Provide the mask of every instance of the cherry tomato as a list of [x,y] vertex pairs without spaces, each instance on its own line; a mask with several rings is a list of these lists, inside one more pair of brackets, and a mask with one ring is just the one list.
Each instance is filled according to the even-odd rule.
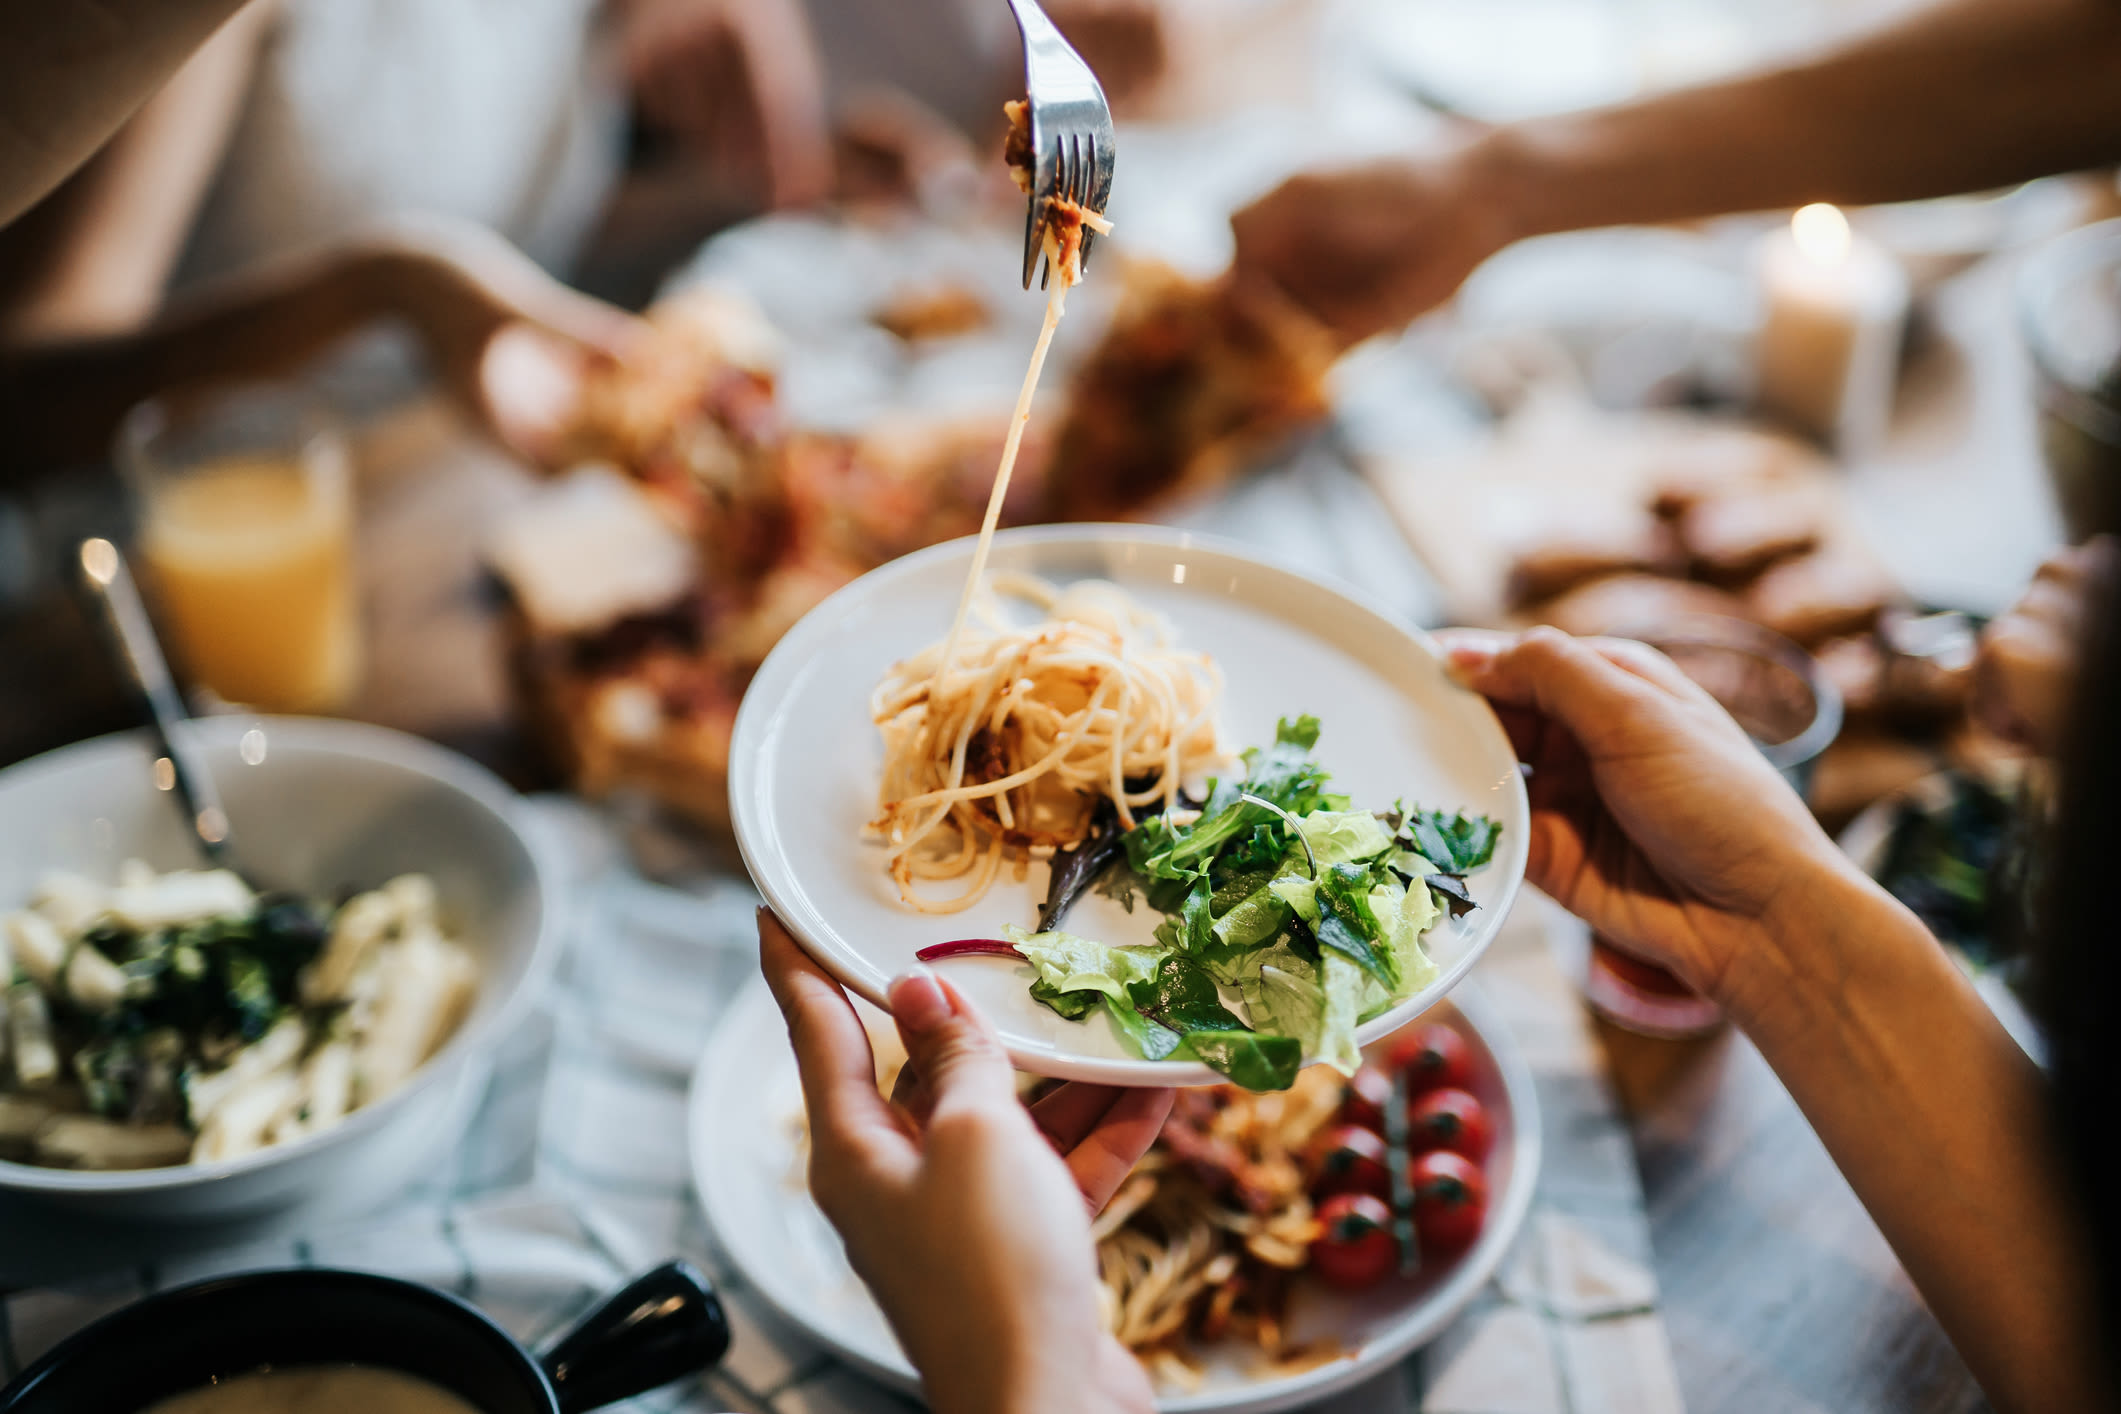
[[1424,1251],[1455,1252],[1471,1245],[1483,1226],[1487,1201],[1487,1187],[1480,1167],[1462,1155],[1442,1149],[1417,1156],[1410,1165],[1409,1178],[1415,1194],[1412,1217]]
[[1338,1122],[1362,1127],[1382,1135],[1385,1127],[1385,1113],[1392,1100],[1392,1082],[1384,1071],[1365,1065],[1344,1083],[1341,1106],[1336,1116]]
[[1431,1022],[1406,1033],[1393,1043],[1388,1053],[1388,1063],[1393,1071],[1405,1075],[1411,1093],[1447,1087],[1463,1088],[1472,1077],[1472,1059],[1469,1047],[1461,1035],[1451,1026]]
[[1309,1190],[1314,1200],[1321,1200],[1340,1193],[1363,1192],[1388,1200],[1391,1189],[1385,1142],[1373,1131],[1354,1124],[1340,1124],[1327,1129],[1312,1147],[1309,1166],[1310,1180]]
[[1345,1289],[1362,1289],[1378,1283],[1397,1268],[1400,1258],[1397,1242],[1391,1231],[1392,1213],[1383,1201],[1367,1193],[1341,1193],[1325,1199],[1317,1213],[1325,1231],[1310,1246],[1310,1267],[1326,1282]]
[[1485,1158],[1493,1139],[1492,1121],[1478,1098],[1463,1089],[1447,1088],[1428,1091],[1410,1102],[1408,1109],[1410,1151],[1417,1154],[1433,1150],[1450,1150],[1477,1162]]

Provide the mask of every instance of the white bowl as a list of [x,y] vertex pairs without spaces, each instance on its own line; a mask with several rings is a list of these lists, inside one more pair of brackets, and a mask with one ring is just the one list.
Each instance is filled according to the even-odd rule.
[[[331,894],[417,869],[435,879],[444,915],[478,961],[481,982],[473,1008],[454,1036],[402,1089],[322,1133],[235,1159],[146,1170],[79,1172],[0,1161],[0,1189],[111,1217],[205,1222],[282,1206],[332,1186],[334,1176],[390,1151],[426,1146],[463,1111],[448,1099],[527,1006],[552,966],[558,943],[558,903],[519,820],[520,801],[507,787],[475,764],[426,741],[387,729],[335,720],[276,717],[221,717],[196,721],[193,732],[228,810],[243,865],[265,885]],[[64,868],[109,881],[121,860],[135,856],[160,869],[201,867],[175,803],[152,785],[153,749],[145,732],[79,742],[0,771],[0,908],[20,906],[45,868]]]
[[[1487,701],[1452,682],[1429,640],[1335,586],[1268,563],[1226,541],[1144,525],[1062,525],[1008,530],[995,537],[989,566],[1065,582],[1092,575],[1113,581],[1173,623],[1182,647],[1210,653],[1225,675],[1222,718],[1229,742],[1239,747],[1272,742],[1277,718],[1313,713],[1322,723],[1315,755],[1358,808],[1385,809],[1399,796],[1422,807],[1487,813],[1503,827],[1491,864],[1467,880],[1477,910],[1437,924],[1423,940],[1439,971],[1430,983],[1356,1029],[1361,1045],[1396,1029],[1441,999],[1467,974],[1508,913],[1526,869],[1530,814],[1514,751]],[[807,950],[853,992],[882,1007],[889,980],[910,966],[922,946],[952,938],[997,938],[1004,924],[1033,925],[1047,888],[1047,866],[1035,863],[1021,883],[1004,874],[982,901],[954,916],[927,916],[905,908],[889,878],[885,850],[862,831],[875,806],[881,751],[868,700],[886,668],[944,635],[969,568],[970,537],[910,555],[863,576],[808,613],[769,655],[745,697],[733,733],[729,795],[735,832],[753,882]],[[1140,1060],[1101,1018],[1070,1022],[1028,995],[1029,968],[993,957],[949,962],[948,975],[992,1018],[1015,1065],[1030,1073],[1119,1085],[1205,1085],[1223,1078],[1199,1063]],[[1074,905],[1064,927],[1114,945],[1146,944],[1160,917],[1146,906],[1129,910],[1093,892]]]

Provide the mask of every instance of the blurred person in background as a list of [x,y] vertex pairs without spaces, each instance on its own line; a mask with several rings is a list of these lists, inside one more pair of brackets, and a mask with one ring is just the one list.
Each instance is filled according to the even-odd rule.
[[1278,283],[1350,344],[1401,325],[1445,298],[1488,256],[1524,237],[1606,225],[1666,222],[1824,201],[1853,206],[1962,193],[2121,161],[2121,4],[2111,0],[1941,0],[1832,50],[1767,71],[1610,107],[1491,126],[1466,125],[1446,144],[1424,155],[1296,176],[1234,217],[1238,269]]
[[[73,175],[0,233],[0,415],[24,433],[4,456],[17,472],[95,459],[124,407],[169,383],[287,371],[347,333],[394,314],[421,335],[435,375],[485,413],[481,366],[495,332],[519,323],[558,336],[562,344],[614,347],[631,321],[561,287],[624,181],[630,116],[686,153],[695,179],[757,207],[815,202],[831,182],[821,72],[798,0],[256,0],[229,18]],[[72,70],[93,130],[96,94],[121,90],[117,64]],[[129,35],[136,65],[159,33]],[[499,431],[536,438],[499,415]],[[211,3],[172,8],[211,17]]]

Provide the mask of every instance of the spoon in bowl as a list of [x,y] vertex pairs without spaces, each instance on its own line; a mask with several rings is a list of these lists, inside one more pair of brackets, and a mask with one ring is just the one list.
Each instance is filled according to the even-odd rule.
[[157,789],[173,793],[204,856],[212,866],[244,874],[235,864],[231,828],[213,780],[188,733],[189,718],[123,555],[111,541],[96,536],[83,541],[78,551],[84,578],[103,611],[110,635],[148,709],[161,752],[152,765]]

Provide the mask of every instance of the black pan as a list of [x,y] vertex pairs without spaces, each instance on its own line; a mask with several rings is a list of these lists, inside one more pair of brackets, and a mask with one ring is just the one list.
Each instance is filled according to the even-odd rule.
[[260,1368],[352,1364],[381,1367],[414,1375],[453,1393],[484,1414],[573,1414],[616,1402],[715,1365],[728,1348],[730,1331],[719,1302],[703,1275],[681,1260],[650,1271],[601,1304],[541,1357],[533,1355],[477,1308],[429,1286],[364,1273],[317,1269],[267,1270],[217,1278],[156,1294],[98,1321],[51,1349],[0,1392],[0,1414],[137,1414],[161,1399]]

